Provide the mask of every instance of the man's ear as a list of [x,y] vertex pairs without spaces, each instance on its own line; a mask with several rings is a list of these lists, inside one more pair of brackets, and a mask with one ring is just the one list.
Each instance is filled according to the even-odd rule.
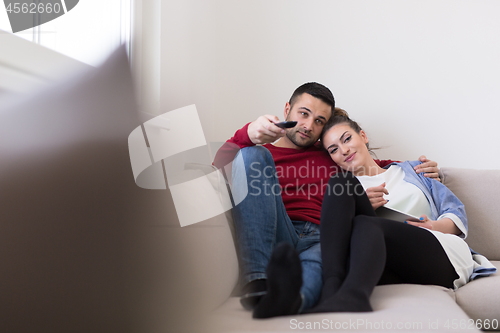
[[284,119],[286,120],[289,113],[290,113],[291,107],[290,103],[288,102],[286,102],[284,110]]

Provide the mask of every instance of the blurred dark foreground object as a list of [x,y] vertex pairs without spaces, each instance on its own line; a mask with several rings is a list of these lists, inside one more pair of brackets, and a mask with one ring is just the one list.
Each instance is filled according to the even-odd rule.
[[[127,140],[129,133],[141,123],[138,118],[133,86],[126,54],[122,46],[101,67],[42,91],[0,110],[0,332],[208,332],[201,319],[206,309],[214,307],[228,296],[233,286],[225,286],[224,295],[218,298],[211,294],[210,273],[201,275],[199,262],[207,255],[213,256],[219,253],[196,253],[199,246],[209,248],[218,239],[204,235],[209,228],[180,228],[169,191],[142,190],[134,182],[129,159]],[[218,232],[226,232],[226,228],[211,228]],[[219,254],[227,252],[223,247]]]

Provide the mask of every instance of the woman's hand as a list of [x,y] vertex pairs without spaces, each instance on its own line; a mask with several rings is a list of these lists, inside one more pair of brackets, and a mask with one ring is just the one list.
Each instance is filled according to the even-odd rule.
[[418,222],[416,222],[408,220],[405,222],[408,224],[421,227],[432,230],[434,229],[434,222],[437,222],[433,220],[430,220],[425,214],[420,217],[420,221]]
[[437,162],[429,160],[423,155],[418,158],[423,163],[414,167],[414,169],[417,174],[423,172],[425,177],[427,177],[432,178],[438,181],[441,181],[439,177],[439,169],[437,166]]
[[420,222],[408,221],[406,223],[417,226],[444,233],[459,235],[463,233],[450,218],[444,218],[437,220],[433,220],[429,219],[425,214],[420,217]]
[[388,202],[383,196],[384,194],[389,195],[388,191],[385,187],[385,181],[384,183],[378,186],[369,188],[365,191],[371,203],[374,210],[384,205]]

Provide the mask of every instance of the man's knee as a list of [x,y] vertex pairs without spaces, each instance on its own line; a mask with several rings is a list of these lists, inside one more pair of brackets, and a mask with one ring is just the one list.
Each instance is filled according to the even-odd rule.
[[273,197],[281,194],[281,189],[277,177],[277,172],[272,155],[267,148],[259,146],[254,146],[241,149],[237,156],[233,165],[232,174],[232,182],[233,198],[236,205],[241,202],[248,196],[265,197]]
[[264,178],[274,178],[276,175],[276,169],[272,155],[269,150],[261,146],[244,147],[240,152],[239,161],[240,165],[244,164],[247,176],[250,178],[260,178],[264,175]]
[[253,146],[249,147],[241,148],[240,153],[243,158],[245,164],[248,165],[255,162],[261,163],[265,166],[270,164],[275,165],[273,160],[272,155],[268,149],[264,147],[260,146]]

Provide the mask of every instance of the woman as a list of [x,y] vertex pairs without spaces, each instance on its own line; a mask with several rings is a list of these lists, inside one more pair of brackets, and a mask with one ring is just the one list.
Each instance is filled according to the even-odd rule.
[[[463,239],[467,234],[467,221],[463,205],[455,195],[439,182],[416,174],[412,168],[421,162],[408,162],[392,164],[387,169],[379,168],[370,154],[366,133],[344,112],[337,110],[337,115],[332,117],[323,130],[321,142],[332,158],[345,172],[340,172],[330,179],[323,201],[320,227],[324,284],[320,301],[317,306],[308,312],[363,312],[372,310],[369,299],[376,284],[402,283],[431,284],[456,289],[468,282],[476,266],[469,248]],[[386,197],[381,200],[387,206],[421,218],[419,222],[398,222],[378,217],[363,188],[370,188],[379,185],[385,187]]]

